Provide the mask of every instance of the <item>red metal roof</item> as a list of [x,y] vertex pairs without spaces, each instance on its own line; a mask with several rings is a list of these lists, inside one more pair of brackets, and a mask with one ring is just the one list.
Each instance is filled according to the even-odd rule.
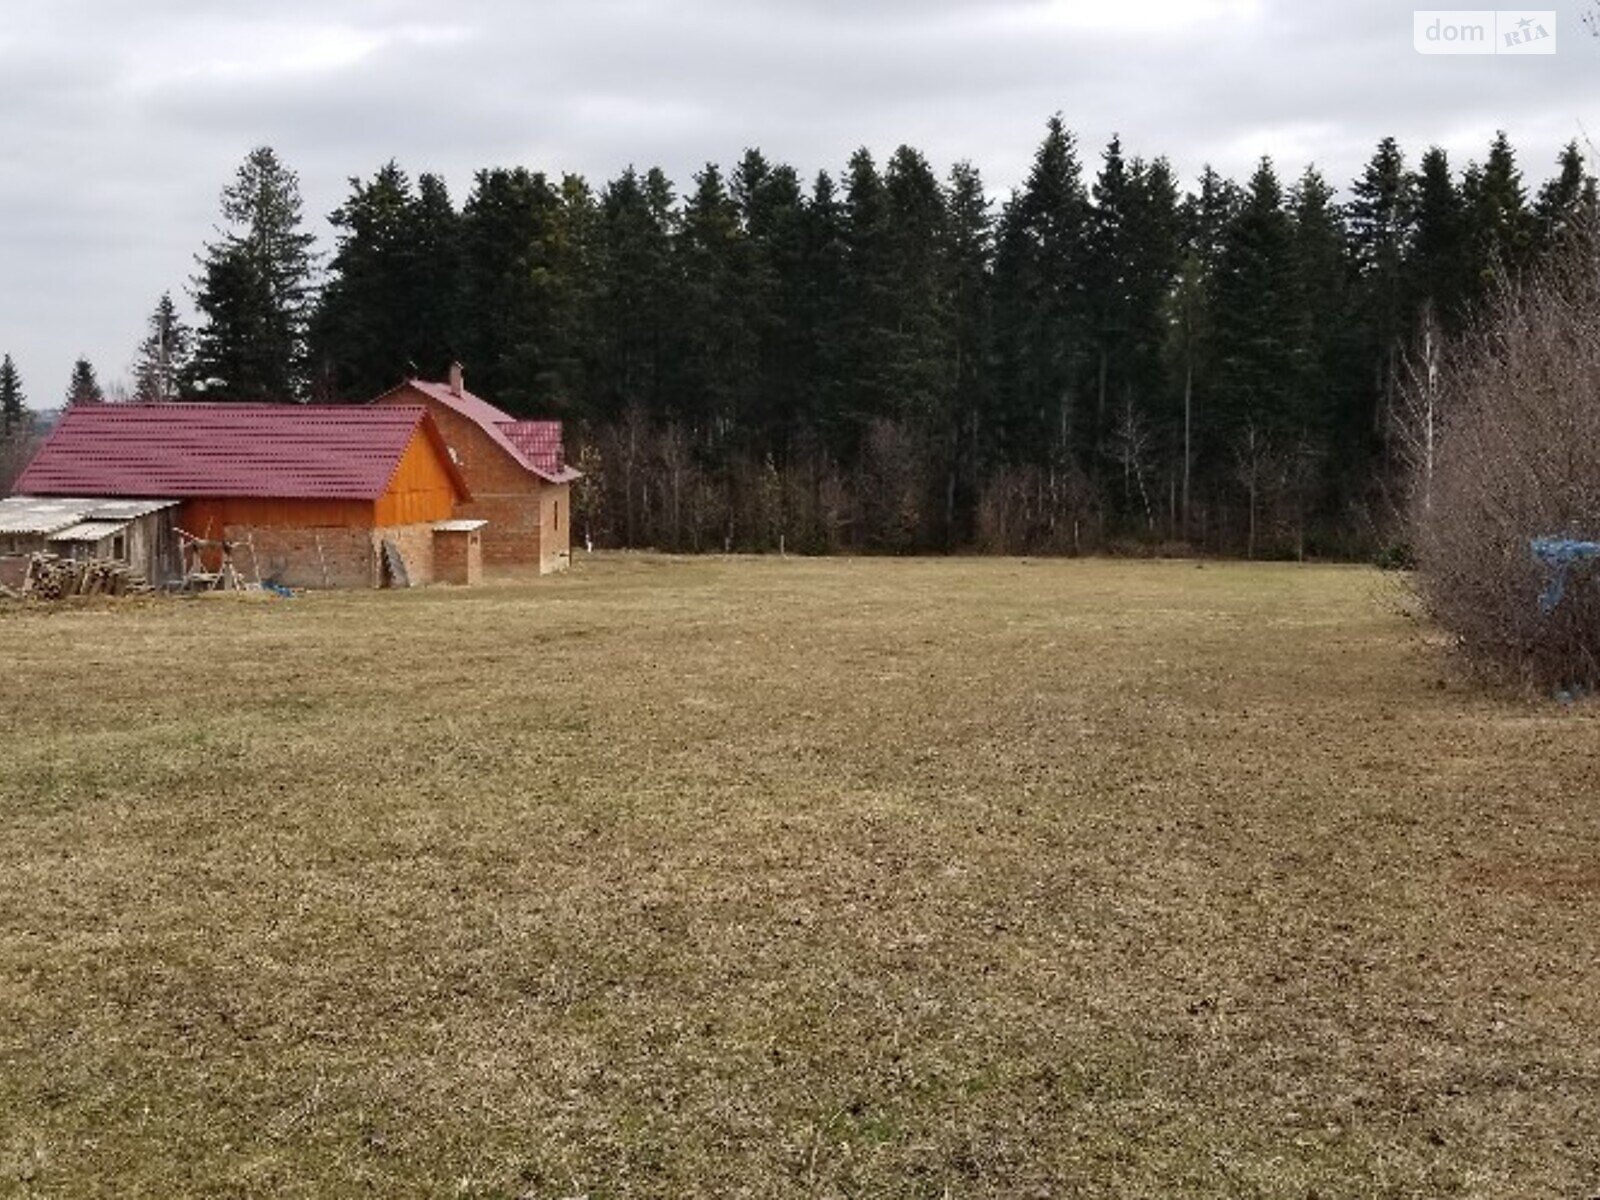
[[421,406],[366,407],[247,404],[168,403],[71,406],[15,485],[17,492],[37,495],[209,497],[374,500],[384,494],[418,428],[423,428],[463,497],[469,494],[432,419]]
[[411,379],[376,399],[380,399],[410,388],[473,421],[517,463],[540,478],[553,483],[567,483],[583,477],[580,473],[565,464],[562,446],[562,424],[557,421],[520,421],[463,388],[460,392],[452,391],[448,384]]
[[508,438],[537,469],[554,474],[564,469],[561,421],[509,421],[501,424],[501,428]]
[[407,380],[407,384],[416,390],[468,417],[481,425],[510,423],[516,421],[514,417],[463,388],[460,392],[453,392],[447,384],[416,379]]

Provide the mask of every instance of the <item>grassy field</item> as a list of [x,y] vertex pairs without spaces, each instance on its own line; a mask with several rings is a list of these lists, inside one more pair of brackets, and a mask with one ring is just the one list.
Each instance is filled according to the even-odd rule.
[[449,590],[0,611],[0,1194],[51,1196],[977,1196],[1592,1197],[1600,1187],[1600,712],[1491,694],[1457,679],[1391,581],[1363,569],[1099,562],[702,560],[585,559],[564,579]]

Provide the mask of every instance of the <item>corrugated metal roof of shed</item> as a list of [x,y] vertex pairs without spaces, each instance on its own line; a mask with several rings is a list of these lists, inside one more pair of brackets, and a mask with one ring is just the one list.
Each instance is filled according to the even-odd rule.
[[374,500],[383,494],[426,411],[419,406],[368,407],[182,403],[176,404],[79,406],[70,408],[17,483],[19,491],[50,495],[214,497]]
[[85,513],[86,519],[105,520],[132,520],[180,504],[178,499],[120,499],[94,498],[85,501],[87,507]]
[[29,496],[13,496],[0,500],[0,534],[44,535],[82,520],[84,501],[73,499],[45,499]]
[[86,521],[68,527],[48,535],[46,541],[75,542],[97,542],[121,532],[127,528],[129,522],[105,521]]
[[110,500],[99,498],[16,495],[0,499],[0,533],[45,535],[85,520],[110,520],[126,522],[178,504],[177,500],[146,500],[142,499]]

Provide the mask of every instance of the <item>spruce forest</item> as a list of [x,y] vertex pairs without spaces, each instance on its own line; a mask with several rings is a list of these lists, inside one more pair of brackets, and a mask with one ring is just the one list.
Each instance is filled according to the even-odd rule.
[[880,163],[862,149],[842,173],[811,179],[750,149],[729,172],[708,164],[681,193],[661,170],[628,170],[602,187],[519,168],[482,170],[459,208],[438,176],[411,178],[394,162],[358,181],[332,218],[338,244],[321,265],[303,225],[296,178],[269,149],[254,151],[224,195],[225,234],[205,251],[194,287],[200,325],[190,335],[164,297],[136,371],[138,391],[246,399],[368,400],[411,373],[438,379],[459,359],[471,390],[515,414],[565,419],[569,457],[587,474],[573,498],[576,542],[682,551],[1091,553],[1186,548],[1252,556],[1370,557],[1396,536],[1397,397],[1419,329],[1460,334],[1498,281],[1527,268],[1596,212],[1595,182],[1574,142],[1542,183],[1528,183],[1505,135],[1460,168],[1434,147],[1414,161],[1385,138],[1343,198],[1314,168],[1285,180],[1267,158],[1242,182],[1209,170],[1187,188],[1163,159],[1132,156],[1115,139],[1090,163],[1060,118],[1051,120],[1023,186],[997,203],[968,163],[942,172],[910,146]]

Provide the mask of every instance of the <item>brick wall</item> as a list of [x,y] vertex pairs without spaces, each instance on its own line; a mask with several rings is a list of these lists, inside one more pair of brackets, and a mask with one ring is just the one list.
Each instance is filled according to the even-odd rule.
[[456,505],[459,518],[485,520],[487,524],[482,531],[482,555],[486,564],[492,566],[522,566],[539,564],[541,555],[541,501],[537,492],[497,495],[474,492],[474,500]]
[[305,588],[371,588],[383,585],[380,545],[385,537],[395,542],[406,565],[411,585],[418,586],[432,582],[435,576],[433,528],[428,524],[375,528],[229,525],[222,536],[234,543],[234,563],[246,578],[274,579],[285,586]]
[[545,484],[541,489],[540,529],[539,540],[541,574],[567,570],[570,560],[570,486],[566,484]]
[[234,544],[234,564],[248,579],[258,575],[289,587],[322,588],[369,588],[377,585],[371,528],[337,527],[254,526],[238,524],[225,526],[222,536]]
[[431,523],[428,524],[381,527],[372,531],[375,551],[380,550],[382,540],[387,539],[395,543],[405,564],[410,586],[425,586],[435,580],[435,534]]
[[473,586],[481,582],[483,565],[482,540],[479,531],[436,531],[434,546],[434,572],[437,582]]

